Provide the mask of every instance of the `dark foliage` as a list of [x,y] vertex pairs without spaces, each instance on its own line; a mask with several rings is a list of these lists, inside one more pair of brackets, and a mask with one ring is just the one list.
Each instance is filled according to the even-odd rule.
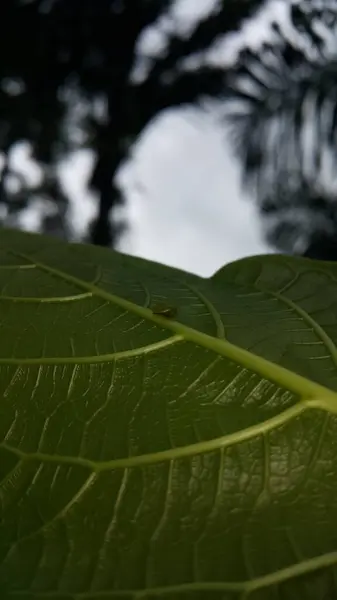
[[[2,0],[0,6],[0,148],[8,159],[11,148],[18,140],[25,139],[32,143],[34,156],[44,168],[45,179],[40,189],[32,189],[23,181],[19,191],[9,192],[8,180],[13,175],[8,164],[3,170],[0,185],[0,201],[14,217],[40,193],[54,206],[54,213],[45,218],[44,227],[52,231],[55,227],[60,235],[70,235],[65,229],[67,200],[61,187],[55,169],[56,161],[73,147],[85,146],[95,150],[95,163],[90,185],[99,197],[98,215],[91,227],[91,239],[95,244],[114,245],[120,231],[120,225],[110,223],[109,214],[123,201],[115,180],[116,172],[128,154],[130,147],[148,123],[161,111],[167,108],[195,102],[201,97],[218,95],[223,87],[224,71],[218,68],[201,68],[195,71],[185,71],[180,61],[206,49],[220,35],[237,30],[241,26],[243,19],[253,14],[262,4],[262,0],[220,0],[218,10],[200,22],[188,38],[174,33],[169,37],[165,53],[149,59],[147,78],[138,82],[132,75],[137,59],[137,45],[142,33],[170,11],[173,0]],[[87,116],[82,122],[82,137],[80,142],[72,139],[67,129],[69,106],[75,102],[74,91],[90,106]],[[96,98],[103,100],[104,113],[98,117],[93,109]]]
[[[257,51],[243,50],[237,63],[228,78],[227,97],[233,101],[230,119],[234,144],[243,166],[245,182],[255,192],[263,215],[266,221],[268,239],[282,251],[305,253],[309,256],[326,257],[337,260],[337,190],[335,174],[336,168],[337,92],[337,2],[316,2],[312,0],[303,0],[292,4],[289,10],[289,25],[282,29],[275,21],[274,26],[274,38],[271,42],[262,44]],[[317,251],[320,244],[323,251]]]

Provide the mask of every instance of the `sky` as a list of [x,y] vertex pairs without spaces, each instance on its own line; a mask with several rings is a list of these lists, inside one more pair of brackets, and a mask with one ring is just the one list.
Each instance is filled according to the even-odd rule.
[[224,264],[251,254],[258,254],[269,251],[263,241],[258,218],[253,201],[246,196],[241,189],[239,167],[233,160],[224,131],[217,127],[210,115],[192,109],[170,112],[163,116],[146,133],[136,149],[133,159],[125,170],[122,178],[127,199],[127,214],[130,230],[121,241],[121,249],[126,252],[181,268],[207,277]]
[[[119,182],[126,198],[125,208],[121,216],[127,220],[128,228],[119,245],[120,251],[173,266],[207,277],[227,263],[250,255],[268,253],[273,251],[264,241],[255,202],[242,190],[239,167],[232,157],[229,142],[224,129],[219,124],[212,111],[201,108],[192,107],[164,112],[148,126],[135,146],[128,162],[119,172]],[[96,209],[95,198],[86,188],[93,161],[90,151],[85,150],[75,153],[59,164],[60,179],[71,200],[70,215],[78,238],[83,234]],[[212,48],[203,61],[222,63],[235,60],[235,54],[247,39],[252,46],[271,36],[268,26],[271,18],[277,13],[283,19],[284,0],[275,0],[270,3],[270,9],[253,22],[247,23],[242,33]],[[175,18],[185,36],[202,14],[214,8],[218,0],[177,0],[175,7]],[[32,182],[39,179],[39,168],[29,159],[29,146],[23,142],[15,150],[12,159],[16,168],[27,174]],[[165,33],[170,29],[166,23],[160,36],[157,31],[147,32],[140,47],[146,57],[151,51],[165,44]],[[25,212],[22,218],[22,228],[38,230],[41,205],[37,202],[34,208]]]

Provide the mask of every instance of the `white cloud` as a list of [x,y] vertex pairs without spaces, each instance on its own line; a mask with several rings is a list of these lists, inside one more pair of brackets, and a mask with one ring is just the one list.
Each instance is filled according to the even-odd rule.
[[194,109],[177,111],[171,111],[163,115],[146,131],[135,150],[133,159],[125,169],[121,178],[127,199],[126,212],[130,230],[121,243],[121,250],[208,276],[224,264],[251,254],[257,254],[271,251],[263,241],[256,210],[253,201],[245,197],[241,187],[238,166],[233,160],[224,132],[210,116]]

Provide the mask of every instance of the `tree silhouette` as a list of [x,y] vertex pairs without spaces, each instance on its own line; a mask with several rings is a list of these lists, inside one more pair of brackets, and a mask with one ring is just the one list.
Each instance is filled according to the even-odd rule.
[[[45,221],[43,227],[59,227],[64,220],[67,199],[60,185],[55,166],[58,159],[73,148],[86,147],[94,150],[95,162],[90,185],[99,197],[98,213],[90,229],[91,241],[96,244],[115,245],[120,231],[120,225],[110,222],[111,211],[123,201],[115,180],[116,173],[128,154],[131,146],[148,123],[160,112],[167,108],[196,102],[203,96],[218,96],[224,85],[224,69],[208,66],[193,70],[184,67],[181,61],[209,48],[220,35],[238,30],[244,20],[255,13],[263,4],[262,0],[230,0],[220,1],[214,11],[200,21],[189,36],[177,33],[172,27],[168,34],[165,51],[148,58],[146,78],[133,78],[141,35],[151,26],[159,26],[162,18],[168,19],[174,0],[65,0],[3,0],[0,7],[0,148],[6,157],[0,185],[0,202],[15,216],[43,190],[44,196],[58,210]],[[10,192],[8,182],[12,175],[8,157],[12,146],[20,139],[28,140],[32,145],[34,157],[44,169],[44,179],[39,190],[23,186],[19,192]],[[78,98],[87,104],[88,110],[80,125],[81,132],[80,141],[71,135],[72,125],[69,116],[69,107],[73,109]],[[98,99],[103,109],[98,116],[94,109]]]
[[226,97],[230,102],[229,119],[234,146],[242,164],[245,184],[256,195],[266,226],[268,240],[282,251],[299,253],[314,258],[337,260],[337,188],[334,173],[336,169],[337,90],[337,68],[336,37],[337,6],[327,1],[303,0],[289,6],[289,22],[284,26],[273,23],[274,39],[267,43],[263,43],[258,50],[243,49],[235,66],[227,76]]

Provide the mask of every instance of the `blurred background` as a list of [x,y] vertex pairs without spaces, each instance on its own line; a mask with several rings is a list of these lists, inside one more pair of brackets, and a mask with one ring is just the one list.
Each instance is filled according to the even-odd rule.
[[336,163],[337,93],[337,0],[2,0],[0,4],[0,227],[14,227],[110,247],[207,276],[230,261],[252,254],[279,252],[303,255],[318,259],[337,260],[337,172]]

